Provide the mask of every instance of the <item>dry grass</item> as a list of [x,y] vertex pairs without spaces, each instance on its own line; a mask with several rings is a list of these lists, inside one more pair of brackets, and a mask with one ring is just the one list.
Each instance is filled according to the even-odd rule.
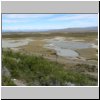
[[97,52],[97,49],[93,48],[89,48],[87,49],[80,49],[76,50],[80,55],[81,56],[87,59],[88,60],[97,60],[98,57],[96,56]]
[[21,47],[21,51],[28,52],[26,53],[31,53],[43,55],[52,56],[55,51],[53,50],[48,49],[43,47],[45,43],[45,41],[40,40],[42,39],[38,39],[36,40],[31,42],[27,45]]
[[[44,45],[45,43],[46,45],[46,41],[42,41],[45,39],[51,39],[57,37],[55,36],[51,36],[53,35],[49,36],[48,35],[45,37],[40,37],[42,36],[36,37],[37,36],[32,37],[28,37],[26,38],[30,38],[34,40],[36,40],[31,42],[27,45],[23,46],[20,47],[20,51],[22,52],[31,53],[38,55],[42,55],[46,57],[56,58],[55,57],[55,53],[54,55],[55,51],[53,50],[51,50],[43,47]],[[80,55],[81,56],[87,59],[88,60],[97,60],[97,55],[96,57],[97,51],[95,48],[89,48],[87,49],[80,49],[76,50]],[[66,40],[84,40],[84,42],[92,42],[90,43],[94,42],[92,43],[96,42],[92,40],[96,39],[96,36],[92,35],[94,36],[89,36],[85,37],[87,36],[81,37],[83,36],[79,37],[70,36],[66,37],[65,35]],[[67,61],[66,62],[66,58],[62,57],[59,56],[59,57],[58,61],[61,62],[65,62],[63,63],[70,62],[68,61],[71,59],[67,58],[70,59]],[[15,37],[13,38],[9,38],[11,39],[15,39],[13,40],[18,39],[24,39],[27,37],[20,37],[22,38]],[[62,36],[64,36],[63,34]],[[77,60],[78,62],[78,59]],[[73,60],[72,61],[73,63]]]

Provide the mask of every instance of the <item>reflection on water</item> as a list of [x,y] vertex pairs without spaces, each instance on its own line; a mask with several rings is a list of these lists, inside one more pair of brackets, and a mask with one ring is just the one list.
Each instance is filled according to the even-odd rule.
[[61,56],[67,57],[65,56],[70,57],[75,57],[79,56],[79,54],[73,50],[67,49],[62,49],[60,48],[56,50],[58,55]]
[[80,55],[74,50],[79,49],[91,48],[91,44],[87,43],[73,41],[69,41],[59,40],[61,41],[52,39],[50,40],[48,40],[47,44],[43,47],[46,47],[47,48],[56,50],[57,54],[61,56],[68,57],[76,57]]
[[79,49],[90,48],[91,46],[91,44],[87,43],[80,42],[72,41],[58,41],[54,40],[50,40],[49,39],[48,44],[52,44],[58,47],[65,49]]

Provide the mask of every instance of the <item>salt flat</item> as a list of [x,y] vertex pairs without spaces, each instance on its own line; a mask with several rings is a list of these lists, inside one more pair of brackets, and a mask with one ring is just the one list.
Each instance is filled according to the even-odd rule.
[[8,39],[2,39],[2,48],[12,48],[19,47],[24,45],[28,45],[29,42],[34,40],[30,39],[20,39],[16,40]]

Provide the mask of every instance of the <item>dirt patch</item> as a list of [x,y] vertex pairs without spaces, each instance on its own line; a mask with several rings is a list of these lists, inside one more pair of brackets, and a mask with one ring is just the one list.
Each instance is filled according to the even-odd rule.
[[76,50],[80,55],[81,56],[85,58],[87,59],[85,60],[97,60],[99,58],[95,55],[97,54],[97,49],[93,48],[89,48],[85,49],[78,49]]

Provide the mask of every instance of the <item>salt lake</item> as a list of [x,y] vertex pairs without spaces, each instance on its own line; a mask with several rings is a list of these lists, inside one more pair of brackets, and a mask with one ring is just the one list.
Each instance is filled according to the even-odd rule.
[[92,48],[92,45],[89,43],[82,42],[72,41],[59,40],[53,39],[49,39],[51,40],[48,40],[46,45],[44,47],[51,49],[54,49],[57,53],[59,56],[70,57],[77,57],[80,55],[74,50],[78,49],[81,49]]

